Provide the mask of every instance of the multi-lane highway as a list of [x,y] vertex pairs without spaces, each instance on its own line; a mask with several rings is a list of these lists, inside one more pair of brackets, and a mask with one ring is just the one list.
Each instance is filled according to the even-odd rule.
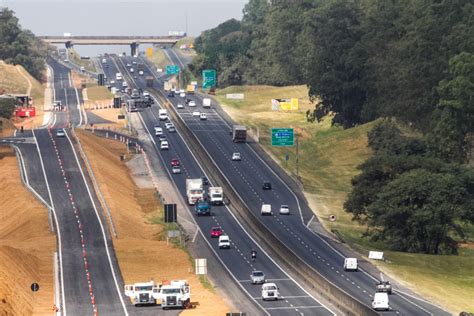
[[[202,99],[199,95],[189,96],[185,96],[195,101],[198,106],[192,109],[185,105],[184,99],[177,96],[168,100],[175,106],[179,103],[184,104],[185,108],[176,110],[182,119],[197,137],[221,171],[233,186],[238,194],[243,197],[250,209],[259,217],[260,221],[282,241],[292,251],[309,265],[323,275],[331,282],[358,300],[369,306],[374,295],[376,277],[363,270],[358,272],[345,273],[342,266],[344,257],[330,242],[307,228],[306,224],[310,217],[310,211],[304,200],[292,191],[288,183],[288,179],[282,180],[280,172],[269,167],[269,165],[257,152],[256,144],[236,144],[232,142],[229,133],[232,123],[224,119],[217,110],[219,105],[213,104],[213,109],[202,109]],[[448,315],[445,311],[426,301],[408,294],[402,289],[397,289],[394,294],[390,296],[390,303],[393,313],[407,315]],[[290,205],[291,216],[281,216],[275,212],[271,217],[263,217],[259,215],[261,206],[263,202],[272,204],[273,210],[277,210],[283,204]],[[185,164],[190,164],[192,159],[178,145],[178,139],[171,142],[172,153],[184,159]],[[157,121],[153,114],[156,109],[146,110],[141,114],[145,123],[150,127]],[[176,65],[184,66],[178,55],[172,50],[168,50],[168,54]],[[207,120],[203,121],[191,114],[196,110],[207,113]],[[231,161],[232,152],[240,152],[242,156],[242,161],[238,162]],[[273,186],[273,190],[262,190],[263,181],[270,181]],[[137,87],[145,89],[145,82],[140,77],[135,80]],[[131,57],[121,57],[122,65],[131,62]],[[165,160],[171,155],[165,155]],[[150,68],[146,70],[152,72]]]
[[[273,260],[259,247],[248,232],[239,223],[226,206],[212,206],[212,217],[198,217],[196,221],[210,246],[214,250],[216,255],[229,271],[234,279],[248,296],[248,300],[253,300],[261,307],[262,311],[274,315],[327,315],[333,313],[300,286]],[[137,114],[143,122],[159,156],[166,167],[171,170],[170,162],[173,157],[181,160],[183,172],[179,174],[170,174],[181,194],[185,197],[185,179],[190,178],[201,178],[204,173],[180,133],[169,133],[165,128],[165,133],[170,143],[170,149],[166,151],[160,151],[152,131],[154,126],[158,121],[158,107],[154,106]],[[250,275],[253,270],[263,270],[268,281],[273,281],[278,285],[282,299],[278,301],[262,301],[261,296],[261,286],[250,284]],[[218,249],[217,240],[210,237],[210,231],[212,226],[220,226],[230,236],[232,243],[231,250]],[[115,78],[115,73],[120,72],[124,73],[127,64],[133,65],[133,57],[124,57],[123,60],[113,59],[109,62],[109,67],[104,69],[108,78]],[[144,77],[152,74],[146,69],[144,76],[136,76],[136,80],[130,73],[125,79],[131,87],[145,89]],[[251,249],[257,249],[258,255],[256,262],[252,262],[250,255]]]

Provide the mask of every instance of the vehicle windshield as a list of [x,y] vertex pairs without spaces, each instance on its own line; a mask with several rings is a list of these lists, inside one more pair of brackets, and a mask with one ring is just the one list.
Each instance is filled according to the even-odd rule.
[[135,286],[135,291],[152,291],[152,288],[154,287],[150,286]]
[[223,196],[220,194],[212,194],[211,197],[215,198],[219,197],[219,198]]
[[259,271],[256,271],[252,273],[254,277],[255,276],[257,277],[264,276],[263,272]]
[[180,293],[180,289],[162,289],[162,294],[178,294]]
[[264,290],[276,290],[276,286],[272,286],[274,285],[270,286],[266,286],[265,285]]

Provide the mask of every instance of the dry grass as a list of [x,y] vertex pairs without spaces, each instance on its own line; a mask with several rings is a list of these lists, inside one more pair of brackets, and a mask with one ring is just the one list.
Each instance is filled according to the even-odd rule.
[[112,103],[113,98],[113,94],[104,86],[92,85],[88,85],[87,88],[87,94],[89,101],[107,101],[108,103]]
[[[270,143],[270,127],[294,127],[300,134],[300,155],[299,174],[305,190],[305,195],[311,208],[328,231],[336,230],[350,246],[366,256],[369,250],[384,250],[384,246],[361,237],[366,228],[351,220],[351,216],[343,211],[343,204],[351,188],[351,179],[360,172],[356,167],[372,155],[367,145],[367,133],[377,122],[373,122],[345,130],[339,127],[331,126],[329,117],[320,123],[307,123],[305,117],[305,110],[314,108],[310,103],[307,96],[308,91],[305,86],[284,87],[280,88],[264,86],[243,86],[226,88],[218,92],[217,97],[222,104],[225,111],[236,121],[249,126],[260,129],[260,142],[267,152],[288,172],[294,175],[296,171],[295,158],[295,148],[272,147]],[[472,274],[474,250],[465,247],[458,256],[431,256],[385,251],[385,257],[391,262],[382,264],[379,267],[395,278],[400,279],[409,287],[447,308],[453,313],[458,313],[462,310],[474,311],[474,281]],[[300,104],[300,111],[292,113],[275,112],[271,110],[271,98],[282,98],[298,97]],[[245,101],[228,100],[224,97],[226,93],[245,93]],[[330,222],[327,218],[332,214],[336,215],[338,221]],[[284,161],[285,154],[289,154],[288,164]],[[474,235],[471,230],[470,236]]]
[[68,49],[68,54],[69,58],[73,63],[77,65],[82,66],[87,70],[94,72],[96,71],[94,64],[91,59],[89,60],[85,60],[81,59],[81,57],[79,53],[72,48]]
[[[3,197],[9,197],[0,199],[0,315],[38,315],[51,314],[51,308],[54,302],[53,281],[53,254],[56,248],[55,236],[49,232],[47,210],[23,186],[19,177],[18,165],[15,156],[10,148],[0,147],[0,191]],[[30,287],[32,282],[36,282],[41,286],[34,298]]]
[[148,59],[158,68],[165,69],[167,65],[171,65],[171,62],[166,55],[162,49],[154,48],[153,53],[154,54],[150,57],[147,56]]
[[[33,100],[34,106],[38,109],[42,110],[44,103],[44,86],[37,80],[30,75],[22,66],[18,65],[16,66],[3,63],[0,63],[0,88],[4,89],[7,93],[18,94],[22,94],[27,93],[28,87],[28,81],[23,77],[25,76],[29,79],[32,85],[31,94]],[[20,68],[20,72],[19,72],[17,68]]]
[[125,164],[119,160],[119,156],[127,151],[125,146],[121,143],[96,137],[84,131],[77,131],[80,137],[93,168],[101,189],[110,207],[119,238],[113,241],[121,272],[126,284],[153,279],[158,282],[173,279],[187,279],[191,286],[192,302],[198,302],[197,309],[183,311],[185,315],[205,315],[214,314],[221,315],[230,309],[220,297],[205,288],[193,272],[192,264],[186,252],[172,245],[167,246],[166,241],[162,241],[163,226],[150,223],[153,219],[162,216],[161,211],[162,207],[151,189],[139,189],[133,181]]

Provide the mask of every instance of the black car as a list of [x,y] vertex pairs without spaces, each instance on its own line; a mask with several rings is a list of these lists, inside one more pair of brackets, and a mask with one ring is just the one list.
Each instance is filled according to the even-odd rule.
[[169,91],[171,92],[168,92],[167,96],[170,97],[174,97],[175,95],[173,91]]
[[209,183],[208,179],[206,178],[208,177],[203,176],[202,179],[202,181],[204,185],[208,185]]
[[264,182],[262,188],[264,190],[271,190],[272,188],[271,183],[269,182]]

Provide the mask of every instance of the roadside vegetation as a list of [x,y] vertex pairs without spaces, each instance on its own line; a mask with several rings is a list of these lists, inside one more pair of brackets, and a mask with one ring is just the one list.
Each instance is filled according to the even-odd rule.
[[[172,242],[167,246],[166,237],[166,226],[162,223],[163,207],[160,203],[151,184],[143,180],[144,161],[136,163],[142,160],[141,155],[128,154],[125,145],[120,142],[100,138],[88,132],[79,130],[77,131],[100,187],[109,206],[118,236],[112,239],[119,265],[125,284],[153,280],[158,283],[164,280],[181,279],[187,279],[191,286],[191,302],[198,303],[197,308],[183,311],[182,315],[200,315],[223,314],[229,311],[228,305],[210,288],[205,277],[202,281],[194,274],[192,258],[180,245]],[[136,183],[130,174],[141,177],[140,181]],[[126,155],[126,161],[120,161],[120,155]]]
[[35,78],[40,81],[44,81],[44,77],[45,65],[44,61],[48,51],[48,46],[36,38],[31,31],[22,29],[20,24],[18,18],[14,16],[14,12],[7,8],[0,8],[0,60],[4,60],[7,64],[20,64]]
[[164,72],[167,65],[171,65],[171,62],[166,55],[163,49],[161,49],[157,47],[153,47],[153,53],[151,57],[150,58],[147,54],[146,58],[147,58],[159,69],[163,69]]
[[[375,150],[369,147],[369,139],[367,135],[382,123],[381,119],[346,129],[340,126],[331,124],[331,114],[318,122],[310,123],[306,118],[306,111],[313,107],[308,97],[308,88],[304,86],[273,87],[269,86],[233,86],[217,91],[216,97],[228,114],[236,121],[248,126],[254,131],[259,128],[260,143],[269,154],[292,176],[296,176],[295,148],[271,147],[270,128],[294,128],[299,135],[300,146],[299,167],[299,178],[304,188],[305,195],[311,207],[327,230],[332,232],[365,257],[370,249],[384,251],[387,262],[376,263],[383,271],[430,299],[444,306],[454,313],[474,308],[470,299],[474,294],[474,282],[471,271],[474,258],[474,234],[473,226],[467,224],[463,226],[467,239],[458,249],[458,255],[429,255],[386,250],[391,246],[383,241],[365,237],[367,226],[352,220],[352,215],[343,209],[352,189],[351,180],[361,174],[358,166],[375,157]],[[300,110],[291,112],[273,111],[271,105],[271,98],[292,98],[299,98]],[[420,134],[401,123],[397,127],[403,131],[402,135],[413,137]],[[226,99],[226,93],[244,93],[245,99],[241,101]],[[329,221],[329,215],[335,215],[337,219],[334,223]],[[289,161],[284,159],[288,153]]]
[[76,65],[84,67],[87,70],[92,72],[96,72],[97,71],[93,62],[92,59],[82,59],[80,54],[74,49],[69,47],[68,52],[69,60]]

